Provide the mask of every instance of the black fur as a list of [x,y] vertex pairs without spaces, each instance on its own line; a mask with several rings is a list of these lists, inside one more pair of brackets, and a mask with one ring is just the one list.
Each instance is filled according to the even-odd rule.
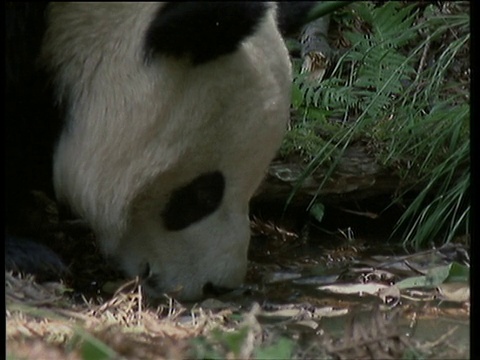
[[221,56],[234,52],[243,40],[254,33],[257,26],[264,17],[268,6],[265,2],[244,2],[170,2],[160,9],[157,15],[150,25],[145,38],[145,52],[148,61],[154,54],[159,54],[181,58],[186,56],[195,64],[202,64],[216,59]]
[[59,114],[53,105],[53,90],[49,84],[48,76],[37,61],[46,25],[46,2],[6,2],[5,7],[6,51],[5,60],[6,73],[5,126],[4,136],[5,150],[5,216],[6,220],[5,259],[7,269],[36,273],[38,278],[52,278],[52,271],[64,269],[60,259],[50,250],[28,240],[41,237],[41,221],[27,221],[37,218],[38,199],[32,194],[31,190],[42,190],[48,197],[53,198],[52,174],[52,159],[54,143],[59,130]]
[[281,1],[283,2],[278,2],[277,19],[279,29],[283,36],[293,35],[296,32],[300,30],[302,26],[306,24],[307,17],[308,13],[318,2],[310,1]]
[[6,105],[5,127],[6,163],[6,208],[7,224],[11,227],[9,231],[14,231],[18,226],[13,224],[18,217],[16,209],[22,208],[20,205],[29,198],[26,194],[29,190],[38,189],[46,191],[53,196],[52,179],[52,159],[54,142],[59,132],[58,112],[53,106],[53,91],[49,85],[48,76],[38,63],[38,58],[42,38],[45,28],[45,13],[46,3],[8,3],[6,5]]
[[48,248],[36,241],[30,239],[8,235],[5,240],[5,268],[12,271],[24,273],[35,274],[37,281],[49,281],[58,279],[69,272],[58,255]]
[[174,231],[181,230],[213,213],[221,204],[225,188],[225,178],[219,171],[215,171],[198,176],[188,184],[177,189],[173,192],[162,214],[165,227],[169,230]]

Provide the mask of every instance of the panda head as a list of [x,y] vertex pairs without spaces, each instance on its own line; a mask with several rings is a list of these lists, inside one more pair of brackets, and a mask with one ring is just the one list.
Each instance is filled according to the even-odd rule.
[[249,237],[248,203],[261,180],[282,139],[289,113],[291,75],[289,57],[277,25],[275,4],[261,2],[205,3],[199,2],[179,3],[57,3],[49,7],[49,23],[42,49],[42,60],[53,73],[57,97],[66,106],[66,120],[54,154],[54,183],[57,196],[90,223],[104,252],[117,261],[130,276],[142,276],[148,293],[155,298],[169,292],[180,299],[191,300],[201,297],[204,285],[232,289],[242,283],[246,271]]

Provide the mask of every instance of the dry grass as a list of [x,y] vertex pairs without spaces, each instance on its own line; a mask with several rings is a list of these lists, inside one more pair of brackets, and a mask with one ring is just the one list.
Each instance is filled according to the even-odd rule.
[[188,345],[187,339],[201,335],[213,327],[222,326],[223,314],[196,309],[185,316],[187,309],[169,298],[164,305],[146,307],[140,285],[134,280],[127,283],[118,290],[111,299],[101,304],[94,304],[86,299],[76,302],[68,295],[68,290],[60,283],[37,284],[32,277],[21,277],[5,272],[6,290],[6,326],[7,354],[13,358],[28,359],[73,359],[118,358],[138,359],[142,358],[159,359],[163,358],[172,359],[183,358],[187,355]]

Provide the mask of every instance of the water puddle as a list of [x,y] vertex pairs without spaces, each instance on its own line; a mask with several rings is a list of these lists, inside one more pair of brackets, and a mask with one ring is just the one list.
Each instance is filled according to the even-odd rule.
[[[254,239],[250,251],[251,262],[246,288],[239,292],[231,294],[219,299],[220,305],[224,300],[240,309],[249,308],[253,302],[260,305],[257,317],[262,326],[280,331],[286,336],[304,342],[307,348],[322,339],[321,346],[341,357],[352,358],[364,356],[365,344],[379,344],[375,354],[370,354],[370,358],[393,358],[408,349],[413,357],[442,358],[468,358],[470,345],[470,313],[469,252],[463,244],[448,244],[442,247],[409,254],[401,247],[386,243],[331,240],[328,247],[314,241],[303,242],[292,234],[278,239]],[[218,306],[213,303],[205,303],[201,306]]]

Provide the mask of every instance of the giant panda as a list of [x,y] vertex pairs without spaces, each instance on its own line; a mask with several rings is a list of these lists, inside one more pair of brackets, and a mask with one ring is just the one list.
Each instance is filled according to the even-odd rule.
[[[206,286],[229,289],[240,286],[246,273],[249,238],[249,202],[281,142],[289,116],[291,72],[289,56],[282,34],[291,24],[275,3],[258,2],[80,3],[7,4],[7,15],[22,12],[25,23],[6,23],[14,44],[18,32],[30,38],[28,44],[7,46],[7,72],[18,73],[6,82],[8,88],[28,88],[25,93],[11,90],[6,99],[13,103],[7,112],[7,137],[23,125],[23,131],[7,142],[7,238],[6,255],[14,257],[12,246],[18,246],[10,224],[21,221],[15,208],[20,191],[42,177],[51,180],[56,198],[89,224],[106,256],[130,276],[141,276],[146,293],[155,298],[167,292],[182,300],[194,300],[201,297]],[[37,69],[30,78],[14,68],[22,64]],[[37,78],[39,72],[50,80],[32,87],[27,82]],[[50,189],[48,180],[38,186]],[[301,13],[306,13],[310,6],[304,6]],[[14,59],[24,53],[25,59]],[[24,79],[16,84],[16,76]]]

